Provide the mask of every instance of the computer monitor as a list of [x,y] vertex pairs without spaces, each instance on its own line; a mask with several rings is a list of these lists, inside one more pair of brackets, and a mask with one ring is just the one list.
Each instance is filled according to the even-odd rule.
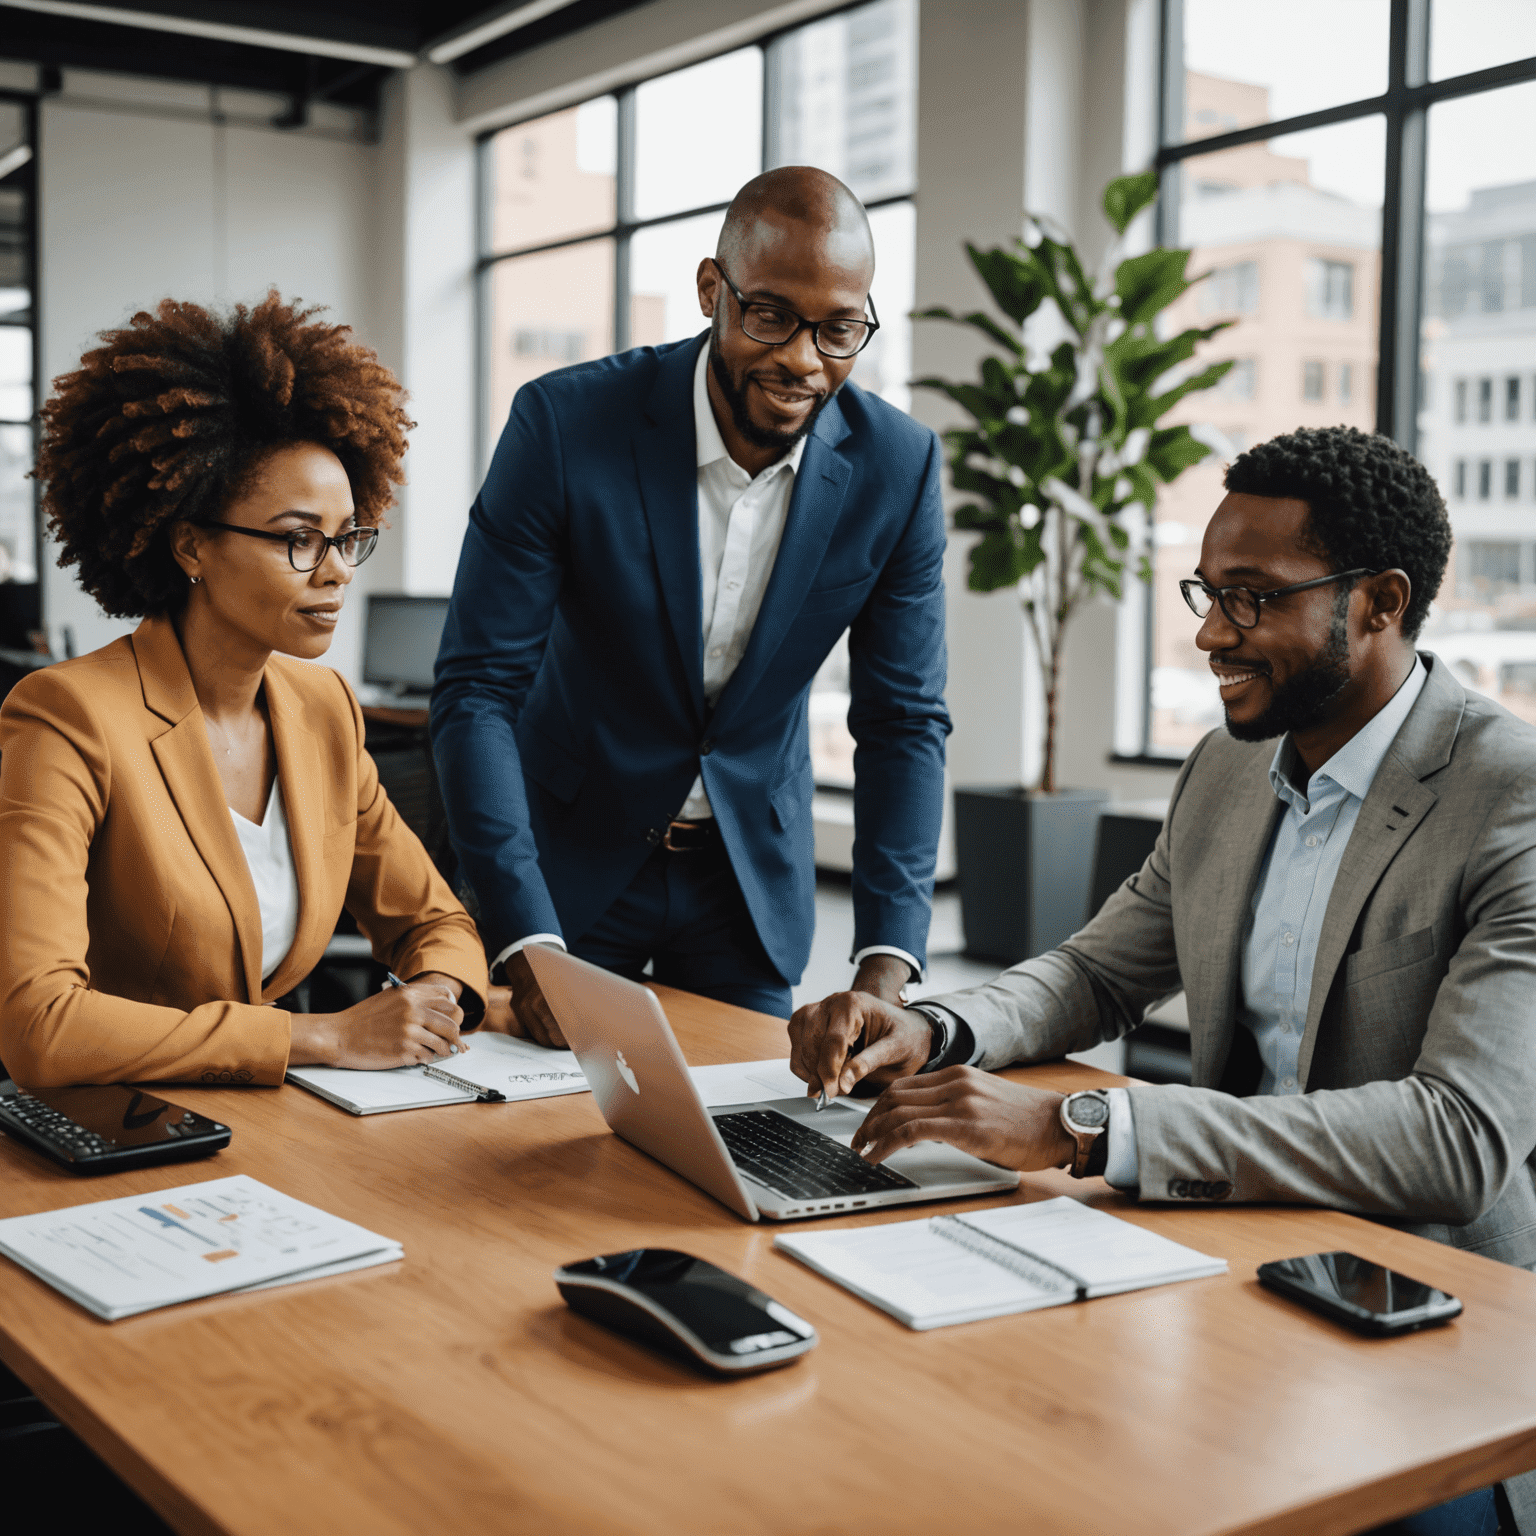
[[365,683],[382,686],[396,693],[430,693],[433,681],[433,668],[448,610],[449,598],[368,594],[363,654],[363,678]]

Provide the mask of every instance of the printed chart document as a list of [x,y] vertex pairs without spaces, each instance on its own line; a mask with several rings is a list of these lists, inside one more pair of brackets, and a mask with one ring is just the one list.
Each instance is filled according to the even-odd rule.
[[0,1252],[107,1322],[197,1298],[343,1273],[401,1259],[401,1244],[289,1197],[243,1174],[146,1195],[135,1195],[34,1215],[0,1220]]
[[588,1091],[588,1084],[572,1052],[547,1049],[529,1041],[497,1033],[476,1033],[469,1038],[469,1050],[438,1062],[379,1071],[307,1066],[288,1068],[287,1078],[356,1115],[475,1102],[482,1099],[521,1101]]
[[1200,1253],[1065,1196],[1024,1205],[867,1227],[776,1236],[774,1245],[918,1331],[1227,1272],[1227,1261]]

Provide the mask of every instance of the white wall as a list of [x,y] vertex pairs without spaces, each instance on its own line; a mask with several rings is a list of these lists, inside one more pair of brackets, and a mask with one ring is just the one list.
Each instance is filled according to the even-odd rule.
[[[206,303],[257,300],[273,284],[287,296],[329,306],[332,316],[353,325],[360,339],[373,345],[380,328],[373,275],[375,171],[380,152],[355,138],[350,114],[332,114],[311,131],[284,132],[257,125],[286,105],[284,100],[224,92],[219,99],[232,120],[219,125],[209,119],[210,93],[205,89],[69,71],[62,94],[44,99],[40,131],[41,338],[47,379],[70,370],[98,332],[169,296]],[[56,654],[62,654],[62,628],[70,627],[78,653],[95,648],[134,626],[105,617],[45,551],[45,613]],[[349,674],[355,672],[360,605],[352,604],[329,658]]]

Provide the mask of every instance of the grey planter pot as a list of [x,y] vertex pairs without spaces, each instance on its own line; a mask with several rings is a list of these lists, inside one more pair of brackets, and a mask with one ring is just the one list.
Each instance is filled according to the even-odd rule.
[[1004,785],[955,788],[955,837],[966,954],[1011,965],[1056,947],[1084,924],[1088,913],[1098,820],[1108,791],[1067,789],[1043,795]]

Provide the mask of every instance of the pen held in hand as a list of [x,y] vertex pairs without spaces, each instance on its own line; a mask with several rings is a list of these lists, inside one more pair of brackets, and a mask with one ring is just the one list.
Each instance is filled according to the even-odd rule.
[[[386,970],[386,978],[380,990],[386,990],[396,988],[403,988],[406,984],[391,970]],[[449,1051],[450,1055],[455,1055],[459,1053],[459,1046],[450,1044]],[[504,1096],[495,1095],[499,1099]]]

